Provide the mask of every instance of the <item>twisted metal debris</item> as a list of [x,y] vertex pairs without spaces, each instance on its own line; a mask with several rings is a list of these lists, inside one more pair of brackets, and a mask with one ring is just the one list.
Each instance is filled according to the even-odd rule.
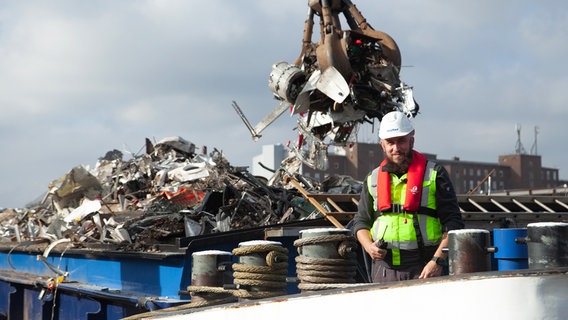
[[[75,167],[62,177],[51,182],[42,200],[23,209],[7,209],[0,213],[0,227],[1,241],[26,241],[44,239],[51,241],[68,238],[77,246],[93,243],[113,244],[117,250],[158,251],[161,244],[172,244],[180,238],[254,227],[278,224],[308,217],[314,210],[297,191],[282,185],[280,171],[268,182],[254,176],[244,167],[232,167],[221,151],[214,148],[209,154],[205,146],[197,153],[194,144],[180,137],[169,137],[154,144],[146,138],[146,152],[124,161],[122,152],[115,150],[110,151],[100,158],[93,169],[82,166]],[[292,163],[289,167],[298,166]]]

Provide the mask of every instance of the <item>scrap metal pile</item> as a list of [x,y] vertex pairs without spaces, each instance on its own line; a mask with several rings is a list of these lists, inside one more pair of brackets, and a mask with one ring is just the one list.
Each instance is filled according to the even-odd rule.
[[[114,149],[99,159],[95,167],[90,170],[83,166],[75,167],[62,177],[49,184],[49,190],[39,203],[24,209],[8,209],[0,213],[0,229],[2,241],[14,241],[71,239],[75,243],[100,243],[115,244],[117,249],[130,250],[159,250],[159,244],[172,244],[179,238],[253,227],[273,225],[290,221],[315,217],[318,213],[297,191],[284,185],[283,173],[289,174],[298,164],[291,158],[284,161],[281,167],[269,181],[254,176],[244,167],[233,167],[217,148],[208,154],[205,146],[197,153],[194,144],[180,137],[171,137],[158,141],[155,145],[146,138],[146,153],[126,161],[122,160],[122,152]],[[350,190],[358,192],[357,182],[335,177],[314,188],[326,188],[329,192]]]

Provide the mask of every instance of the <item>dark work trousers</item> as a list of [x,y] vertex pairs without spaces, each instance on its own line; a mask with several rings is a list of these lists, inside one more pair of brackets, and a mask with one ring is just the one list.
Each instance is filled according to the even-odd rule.
[[410,266],[405,268],[393,269],[389,268],[387,264],[383,261],[373,260],[372,265],[371,281],[374,283],[382,283],[405,280],[416,279],[419,277],[425,265],[423,264],[418,264]]

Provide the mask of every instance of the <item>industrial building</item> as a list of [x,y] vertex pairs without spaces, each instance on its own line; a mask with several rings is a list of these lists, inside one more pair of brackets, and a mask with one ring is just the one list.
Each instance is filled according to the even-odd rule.
[[[463,160],[457,157],[448,160],[444,159],[438,159],[435,154],[424,153],[428,159],[435,160],[446,168],[450,175],[457,193],[462,194],[474,192],[478,193],[505,192],[512,190],[550,189],[553,194],[555,188],[565,188],[567,181],[559,180],[559,169],[543,167],[540,155],[518,153],[498,156],[498,162],[478,162]],[[355,143],[344,147],[330,147],[328,159],[329,166],[325,171],[317,170],[305,165],[301,166],[300,173],[306,177],[321,181],[328,175],[346,175],[360,181],[383,160],[383,155],[375,143]],[[265,168],[278,168],[282,160],[289,156],[286,147],[280,144],[275,145],[264,145],[261,154],[253,157],[252,174],[259,176],[270,177],[273,173]]]

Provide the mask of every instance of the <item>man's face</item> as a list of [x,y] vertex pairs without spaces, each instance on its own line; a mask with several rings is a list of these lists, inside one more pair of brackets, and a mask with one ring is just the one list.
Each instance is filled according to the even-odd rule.
[[414,143],[414,138],[412,134],[408,134],[408,135],[386,139],[381,140],[381,146],[388,161],[402,169],[406,169],[410,161],[410,156]]

